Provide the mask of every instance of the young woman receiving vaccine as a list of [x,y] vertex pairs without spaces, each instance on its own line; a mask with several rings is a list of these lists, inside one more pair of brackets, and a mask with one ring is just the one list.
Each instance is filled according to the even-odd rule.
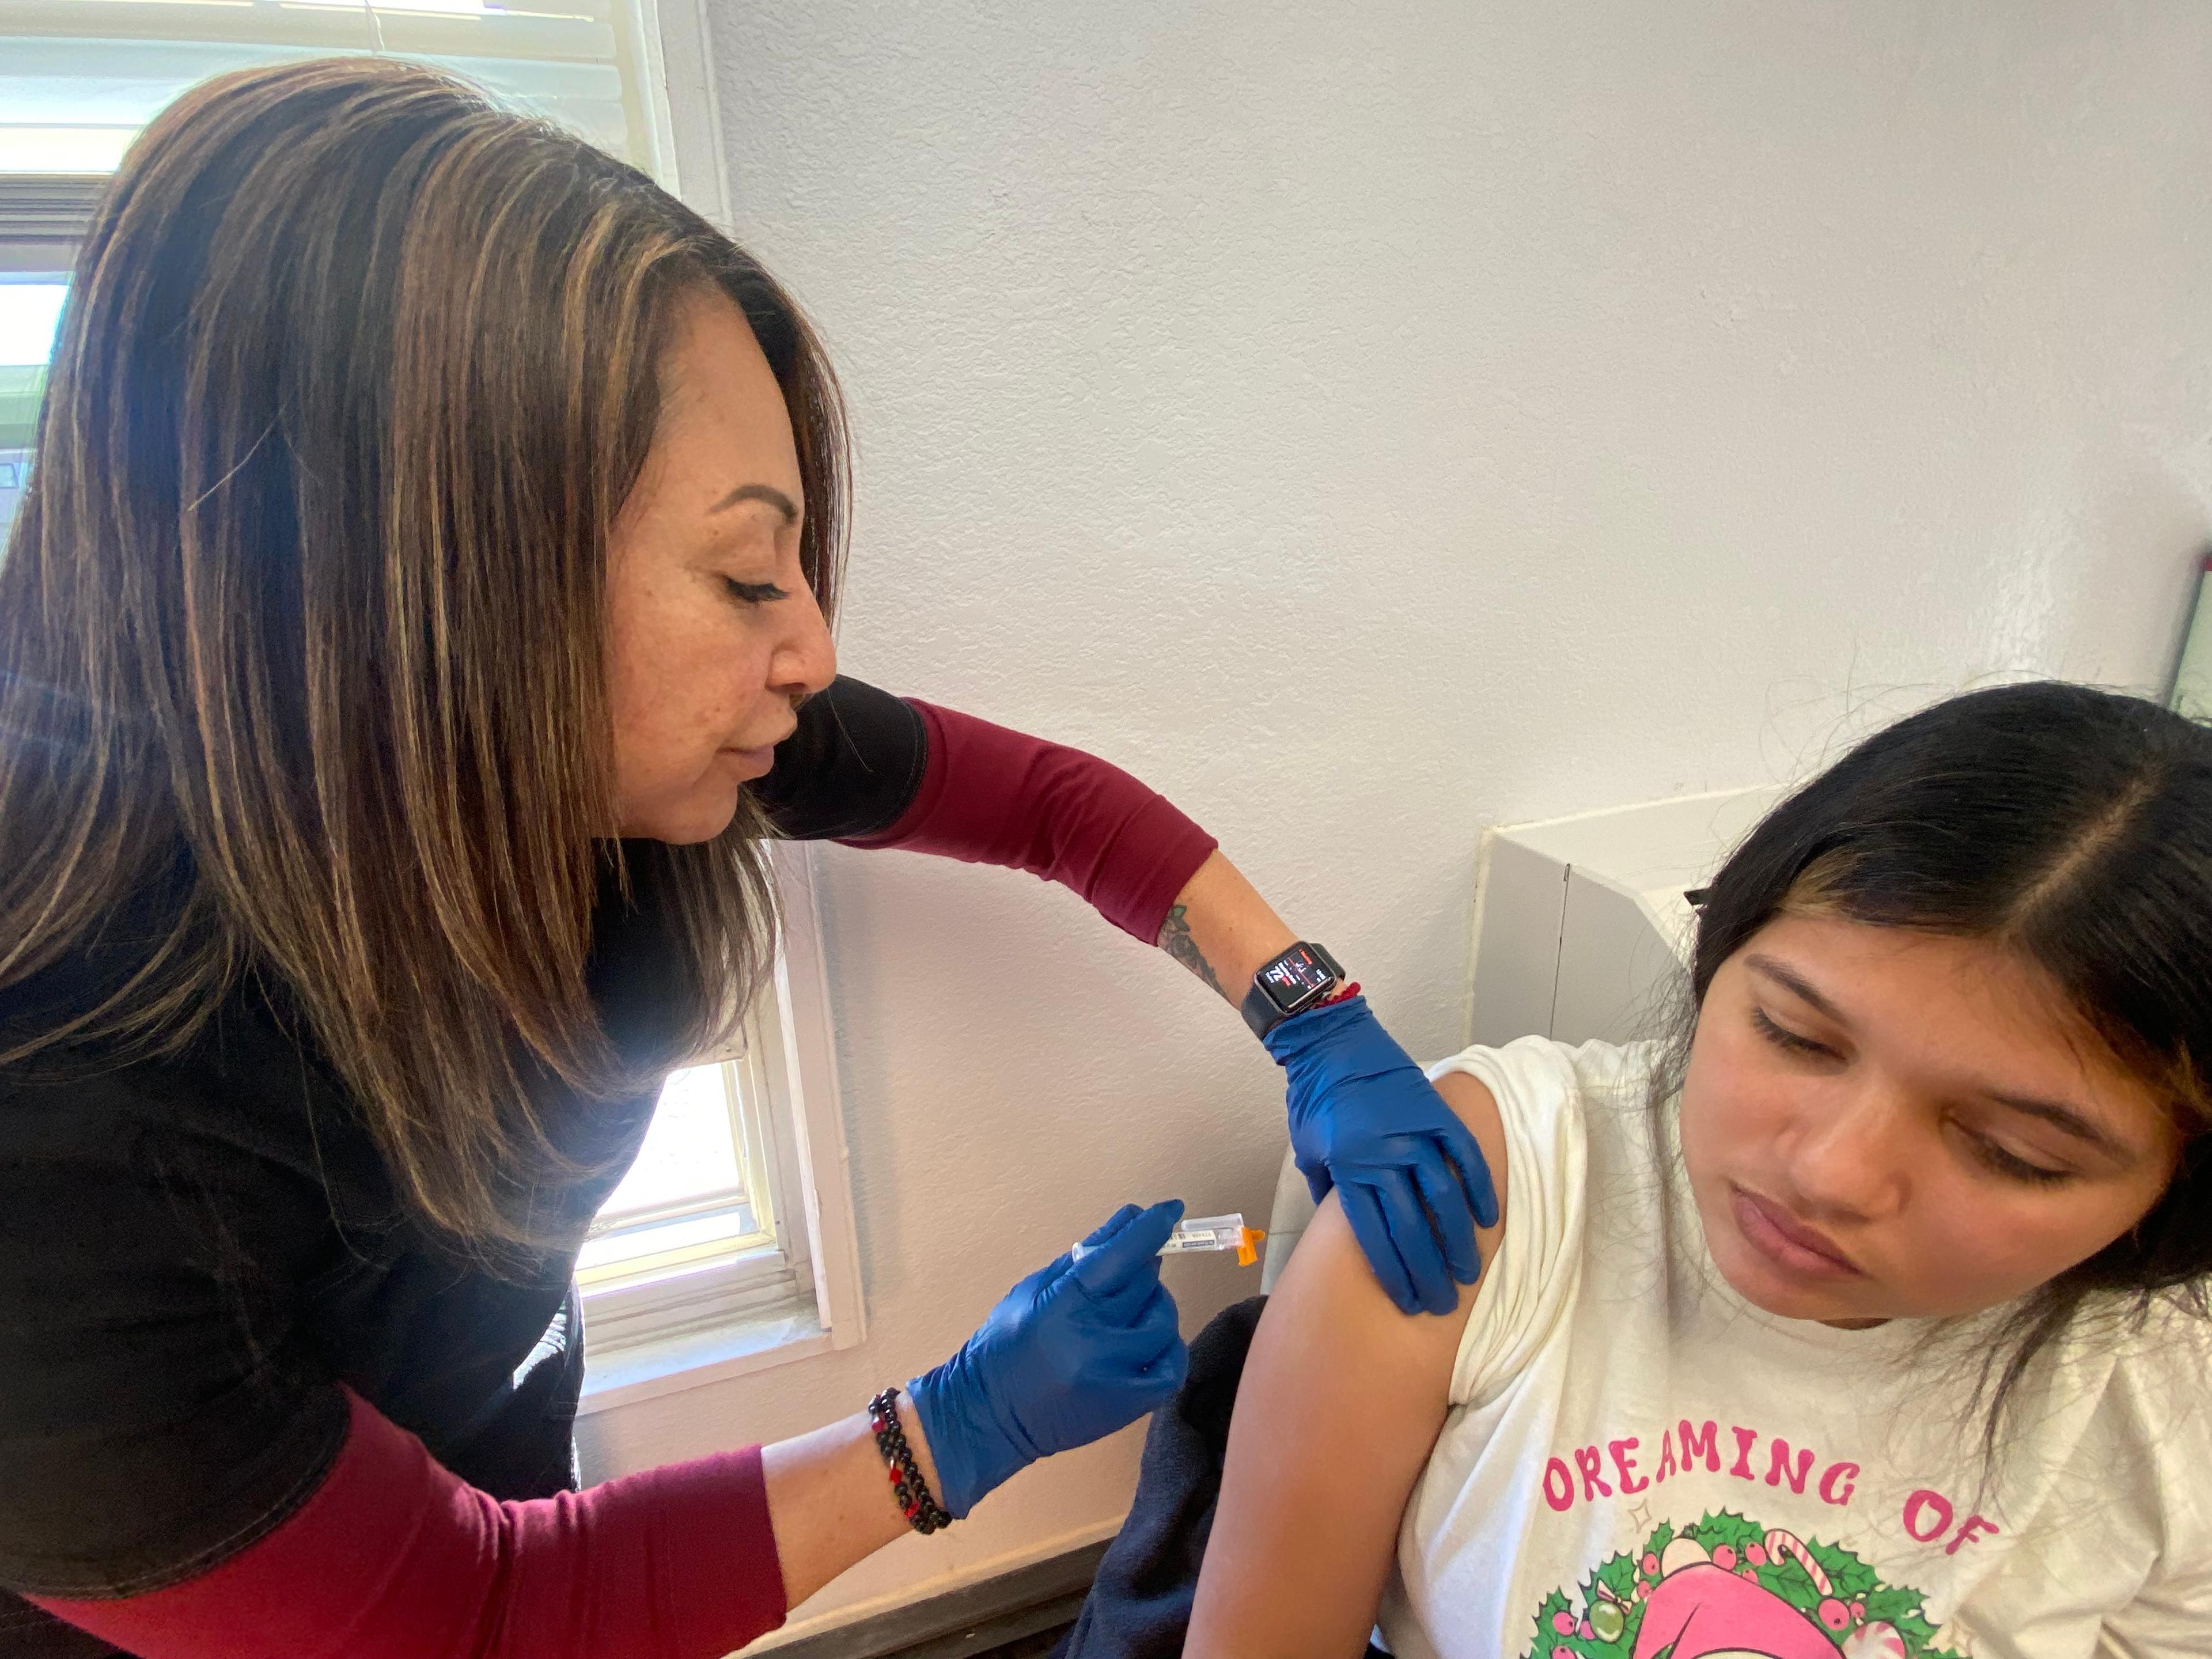
[[1186,1650],[1194,1659],[1359,1656],[1371,1628],[1400,1659],[2180,1659],[2212,1651],[2212,1351],[2204,1316],[2212,1211],[2212,734],[2144,700],[2045,683],[1962,696],[1885,730],[1773,811],[1718,872],[1700,911],[1686,1033],[1677,1042],[1570,1048],[1536,1039],[1459,1054],[1431,1073],[1487,1149],[1505,1209],[1482,1280],[1446,1318],[1389,1318],[1332,1201],[1303,1239],[1253,1339]]
[[838,678],[831,634],[847,472],[835,382],[805,321],[758,264],[639,173],[430,72],[393,62],[328,62],[231,76],[186,95],[143,136],[108,191],[73,276],[29,486],[0,572],[0,1654],[184,1659],[720,1659],[839,1571],[907,1530],[955,1520],[1028,1462],[1118,1429],[1174,1391],[1185,1357],[1155,1257],[1180,1207],[1128,1208],[1013,1289],[957,1354],[810,1436],[644,1472],[575,1492],[570,1436],[583,1367],[572,1269],[586,1228],[639,1146],[662,1075],[730,1034],[772,957],[767,838],[832,839],[1016,866],[1071,885],[1112,922],[1194,967],[1300,1067],[1290,1112],[1311,1181],[1341,1188],[1398,1303],[1449,1308],[1492,1203],[1475,1142],[1314,946],[1298,940],[1187,817],[1097,758]]

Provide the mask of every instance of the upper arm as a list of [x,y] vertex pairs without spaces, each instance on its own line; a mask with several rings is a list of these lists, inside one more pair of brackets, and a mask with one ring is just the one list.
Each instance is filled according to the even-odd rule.
[[2206,1630],[2212,1627],[2212,1565],[2201,1562],[2183,1565],[2181,1571],[2157,1575],[2130,1607],[2106,1620],[2103,1633],[2103,1650],[2130,1659],[2178,1659],[2202,1654]]
[[886,831],[913,804],[929,763],[929,749],[924,720],[915,707],[896,696],[842,675],[799,709],[797,729],[776,750],[772,771],[750,787],[781,836],[795,841],[863,837]]
[[[1362,1653],[1392,1559],[1401,1514],[1446,1415],[1455,1358],[1482,1285],[1463,1288],[1449,1316],[1401,1315],[1377,1284],[1332,1194],[1299,1243],[1261,1321],[1240,1381],[1221,1490],[1185,1650],[1193,1658],[1346,1659]],[[1499,1225],[1477,1234],[1486,1265],[1503,1235],[1507,1194],[1504,1133],[1492,1094],[1475,1076],[1456,1071],[1437,1080],[1438,1091],[1473,1131],[1492,1171],[1500,1205]]]
[[[2212,1333],[2183,1307],[2168,1303],[2139,1340],[2144,1345],[2124,1367],[2125,1391],[2115,1390],[2128,1408],[2127,1448],[2092,1461],[2095,1479],[2127,1493],[2111,1507],[2123,1516],[2141,1516],[2139,1537],[2116,1540],[2115,1549],[2132,1547],[2152,1565],[2126,1607],[2106,1616],[2098,1652],[2115,1659],[2181,1659],[2206,1652],[2205,1632],[2212,1628],[2212,1492],[2209,1494],[2200,1473],[2212,1459],[2212,1401],[2207,1399],[2203,1380],[2212,1365]],[[2045,1551],[2048,1570],[2063,1576],[2059,1547]],[[2106,1521],[2100,1528],[2109,1536],[2118,1529]],[[2006,1568],[2023,1554],[2015,1550]]]

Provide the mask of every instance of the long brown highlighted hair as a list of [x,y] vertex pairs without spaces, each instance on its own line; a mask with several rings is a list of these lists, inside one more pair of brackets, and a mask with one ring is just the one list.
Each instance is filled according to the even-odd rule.
[[[740,305],[784,391],[804,477],[805,570],[825,613],[833,613],[847,511],[846,426],[828,359],[796,306],[751,258],[641,173],[436,71],[391,61],[337,59],[229,74],[189,92],[147,129],[115,179],[75,267],[27,490],[0,568],[0,988],[28,989],[127,932],[122,967],[62,1015],[0,1034],[0,1064],[181,1053],[246,975],[269,980],[356,1097],[402,1191],[434,1228],[478,1243],[532,1243],[532,1194],[574,1171],[531,1077],[550,1074],[588,1100],[629,1093],[658,1066],[728,1036],[770,957],[775,915],[757,807],[708,845],[617,844],[604,654],[609,532],[652,445],[676,302],[703,285]],[[665,1053],[618,1055],[586,988],[595,905],[608,884],[651,884],[669,921]]]

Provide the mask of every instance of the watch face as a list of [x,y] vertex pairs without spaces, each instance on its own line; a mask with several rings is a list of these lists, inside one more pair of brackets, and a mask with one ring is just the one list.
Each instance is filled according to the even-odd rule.
[[1296,1009],[1310,998],[1327,992],[1335,982],[1335,970],[1323,963],[1309,946],[1302,944],[1261,969],[1259,977],[1277,1007],[1285,1010]]

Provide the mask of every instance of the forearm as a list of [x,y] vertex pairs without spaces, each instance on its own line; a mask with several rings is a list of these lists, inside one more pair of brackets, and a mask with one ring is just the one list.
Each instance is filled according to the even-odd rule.
[[92,1601],[36,1598],[49,1612],[145,1659],[715,1659],[780,1624],[786,1613],[758,1451],[747,1449],[655,1468],[550,1498],[501,1502],[458,1480],[414,1438],[358,1398],[349,1398],[349,1432],[335,1464],[301,1507],[263,1537],[193,1578],[125,1598]]
[[[884,1460],[876,1445],[868,1414],[864,1411],[816,1431],[763,1448],[762,1455],[767,1496],[787,1606],[794,1607],[832,1579],[910,1528],[894,1498]],[[938,1473],[913,1401],[902,1393],[899,1401],[900,1421],[931,1492],[942,1496]]]
[[[781,1622],[787,1608],[907,1529],[865,1413],[758,1453],[733,1453],[646,1472],[572,1495],[504,1504],[466,1486],[431,1459],[422,1444],[356,1400],[353,1431],[337,1465],[300,1512],[263,1540],[198,1579],[138,1596],[108,1601],[40,1601],[57,1615],[150,1659],[283,1659],[335,1653],[338,1632],[349,1659],[616,1659],[726,1654]],[[936,1491],[937,1472],[915,1412],[902,1396],[902,1422],[925,1478]]]
[[1225,855],[1215,849],[1179,892],[1156,942],[1233,1005],[1241,1004],[1258,969],[1299,939]]

